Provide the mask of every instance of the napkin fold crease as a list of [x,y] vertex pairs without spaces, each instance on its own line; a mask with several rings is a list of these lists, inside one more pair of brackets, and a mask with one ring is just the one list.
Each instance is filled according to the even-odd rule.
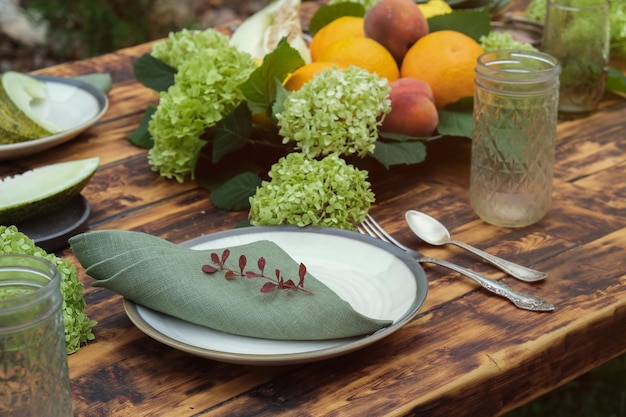
[[281,340],[319,340],[367,335],[390,325],[392,321],[369,318],[355,311],[350,304],[309,273],[305,276],[304,287],[310,294],[300,291],[278,289],[264,294],[259,290],[267,280],[263,278],[248,278],[238,276],[231,280],[225,279],[223,270],[209,275],[202,271],[202,266],[211,263],[211,252],[221,256],[224,249],[231,251],[226,267],[239,271],[238,260],[242,253],[247,257],[247,270],[257,271],[257,259],[262,256],[266,259],[265,274],[273,277],[275,269],[279,269],[284,277],[297,283],[299,264],[275,243],[265,240],[226,248],[205,250],[193,250],[144,233],[116,230],[103,230],[80,234],[70,239],[71,248],[87,274],[94,278],[94,286],[107,288],[138,304],[183,320],[224,332],[245,336]]

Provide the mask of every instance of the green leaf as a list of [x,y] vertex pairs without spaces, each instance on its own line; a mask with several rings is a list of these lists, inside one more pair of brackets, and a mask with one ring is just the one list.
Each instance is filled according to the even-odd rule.
[[262,180],[255,172],[243,172],[225,182],[220,186],[214,189],[210,196],[212,202],[217,208],[225,210],[240,210],[249,208],[249,198],[255,194],[257,187],[261,186]]
[[365,14],[365,9],[362,4],[354,2],[343,2],[330,5],[321,5],[311,19],[309,24],[308,33],[313,36],[323,27],[334,20],[340,17],[347,16],[363,17]]
[[262,65],[251,74],[247,81],[242,84],[241,88],[250,110],[254,114],[259,113],[267,110],[275,100],[276,96],[276,80],[281,82],[292,72],[301,66],[305,63],[300,54],[297,50],[289,45],[286,38],[282,38],[274,51],[268,54],[264,57]]
[[254,148],[247,146],[224,156],[218,163],[213,163],[213,141],[209,140],[199,153],[195,162],[193,176],[200,186],[210,191],[212,191],[219,187],[225,182],[237,175],[247,171],[256,172],[262,171],[256,160],[258,159],[258,153],[254,152]]
[[165,91],[172,85],[174,84],[174,75],[176,74],[177,70],[154,57],[150,54],[146,53],[137,59],[133,64],[134,74],[136,78],[141,84],[158,92]]
[[438,111],[439,119],[437,130],[441,135],[448,136],[456,136],[472,138],[473,134],[473,116],[472,111],[461,107],[447,106],[446,108]]
[[473,95],[468,97],[462,98],[455,102],[447,104],[444,109],[446,110],[461,112],[467,112],[472,113],[474,104]]
[[433,139],[440,138],[440,135],[435,136],[423,137],[418,137],[395,133],[386,132],[378,131],[379,137],[390,140],[398,142],[417,141],[415,140],[424,141],[428,141]]
[[445,0],[453,9],[472,9],[485,7],[490,6],[492,0]]
[[428,19],[429,31],[430,33],[443,30],[454,30],[465,34],[478,42],[481,36],[486,36],[491,30],[490,14],[487,8],[478,10],[456,10],[451,13],[432,17]]
[[621,72],[615,68],[609,67],[607,76],[606,85],[606,90],[611,92],[626,93],[626,76]]
[[276,97],[272,109],[272,114],[276,115],[284,111],[284,105],[286,98],[292,93],[285,89],[283,85],[276,80]]
[[419,163],[425,160],[426,156],[426,146],[420,141],[386,143],[379,140],[376,144],[374,152],[372,156],[387,168],[393,165],[397,165],[404,164],[409,165]]
[[251,114],[245,103],[241,103],[235,110],[226,116],[216,124],[214,132],[213,142],[212,163],[218,163],[222,157],[245,146],[250,136],[252,129],[252,119]]
[[154,144],[154,141],[149,132],[148,129],[149,122],[153,114],[157,110],[157,106],[153,104],[149,104],[141,121],[138,127],[132,132],[127,136],[127,139],[136,146],[148,149],[152,148]]

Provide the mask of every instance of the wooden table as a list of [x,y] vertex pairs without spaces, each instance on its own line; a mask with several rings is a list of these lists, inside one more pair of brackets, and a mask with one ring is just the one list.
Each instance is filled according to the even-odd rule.
[[[540,223],[521,229],[506,229],[488,225],[477,218],[468,204],[470,140],[449,138],[430,142],[425,164],[371,173],[377,201],[371,212],[396,238],[433,256],[453,261],[505,282],[513,288],[547,298],[557,306],[554,313],[536,313],[517,309],[509,302],[488,293],[469,280],[438,266],[425,266],[429,281],[429,295],[418,316],[396,333],[371,346],[347,355],[311,364],[260,367],[221,363],[184,353],[152,340],[132,325],[123,310],[121,297],[109,291],[89,286],[92,281],[79,267],[90,317],[98,321],[94,341],[69,357],[74,409],[78,416],[400,416],[488,416],[502,414],[576,377],[626,351],[626,156],[626,100],[607,94],[598,113],[588,118],[558,124],[553,208]],[[130,64],[151,46],[142,45],[95,58],[44,69],[42,73],[65,76],[102,71],[109,72],[114,79],[109,111],[100,122],[77,139],[46,152],[0,165],[2,175],[55,162],[100,156],[101,166],[84,192],[91,205],[90,229],[139,230],[177,242],[231,228],[248,217],[246,212],[223,212],[213,208],[206,191],[192,182],[179,183],[159,177],[148,165],[145,152],[124,139],[139,123],[147,104],[157,102],[153,93],[135,82]],[[403,212],[414,208],[430,213],[452,228],[454,237],[512,260],[551,273],[543,284],[520,283],[454,247],[434,248],[417,241],[403,221]],[[68,249],[59,253],[79,265]]]

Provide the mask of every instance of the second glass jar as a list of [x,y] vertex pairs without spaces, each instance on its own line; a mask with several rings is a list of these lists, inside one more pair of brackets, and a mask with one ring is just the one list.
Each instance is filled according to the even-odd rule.
[[559,111],[559,119],[570,119],[587,116],[595,112],[604,93],[609,59],[610,33],[609,0],[548,0],[545,26],[543,30],[542,51],[558,58],[562,69],[560,76]]

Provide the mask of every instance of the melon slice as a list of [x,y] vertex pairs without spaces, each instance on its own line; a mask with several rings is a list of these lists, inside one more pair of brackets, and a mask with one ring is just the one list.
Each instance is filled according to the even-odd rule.
[[252,57],[262,61],[264,57],[275,49],[282,38],[286,37],[289,44],[299,52],[306,64],[311,62],[310,51],[303,37],[300,16],[298,11],[302,0],[275,0],[253,15],[249,17],[238,27],[230,38],[230,44],[236,47],[241,51],[249,53]]
[[99,157],[90,158],[53,164],[37,168],[12,177],[8,177],[0,180],[0,225],[8,226],[53,212],[61,208],[82,191],[98,168],[100,161]]
[[2,74],[0,86],[0,144],[13,143],[36,139],[60,132],[62,128],[38,116],[32,109],[32,104],[46,100],[48,93],[46,84],[28,75],[12,71]]

